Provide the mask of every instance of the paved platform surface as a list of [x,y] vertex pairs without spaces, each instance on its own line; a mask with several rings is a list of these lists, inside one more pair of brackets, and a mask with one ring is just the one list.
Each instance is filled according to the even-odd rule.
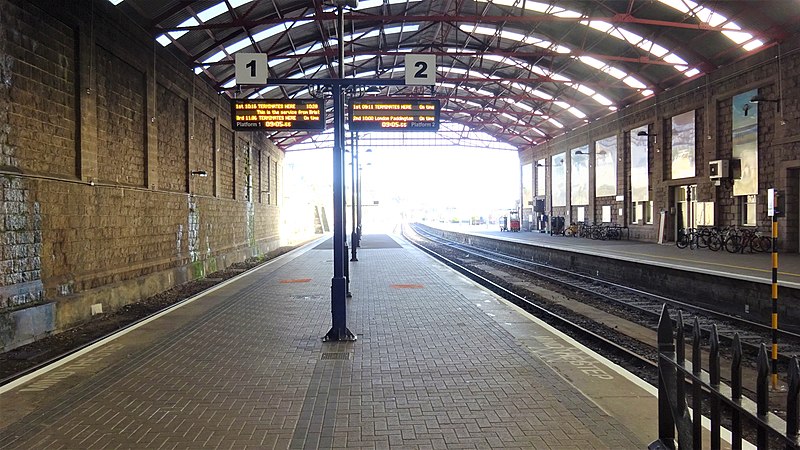
[[330,281],[332,274],[332,251],[315,243],[276,260],[241,279],[225,285],[168,314],[33,379],[0,389],[0,448],[234,448],[438,448],[642,449],[656,436],[656,402],[651,390],[539,323],[395,237],[365,235],[358,262],[353,264],[348,326],[359,338],[353,343],[323,343],[320,339],[330,328]]
[[[612,240],[606,241],[541,233],[537,231],[529,232],[499,232],[494,225],[481,225],[473,226],[464,224],[424,223],[432,227],[467,233],[472,233],[537,245],[630,260],[667,267],[710,273],[718,275],[741,278],[743,277],[769,284],[771,283],[772,263],[772,253],[739,253],[733,254],[723,250],[715,252],[707,249],[680,249],[672,242],[662,244],[625,240]],[[794,254],[779,253],[779,285],[800,289],[800,254]]]

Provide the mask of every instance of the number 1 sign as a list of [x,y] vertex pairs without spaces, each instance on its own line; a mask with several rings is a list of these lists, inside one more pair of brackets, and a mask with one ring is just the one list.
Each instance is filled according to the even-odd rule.
[[436,81],[436,55],[420,54],[409,54],[405,56],[405,85],[435,85]]
[[267,60],[267,55],[263,53],[235,53],[235,76],[237,85],[257,84],[260,85],[266,84],[268,71]]

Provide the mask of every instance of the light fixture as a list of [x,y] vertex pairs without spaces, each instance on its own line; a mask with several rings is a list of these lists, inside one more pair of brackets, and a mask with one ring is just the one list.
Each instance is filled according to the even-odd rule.
[[345,8],[343,7],[348,7],[353,9],[357,8],[358,4],[358,0],[334,0],[334,2],[333,2],[335,6]]
[[650,133],[646,131],[639,131],[637,134],[637,136],[644,137],[653,137],[653,143],[655,144],[657,139],[656,136],[658,135],[655,133]]
[[769,99],[759,94],[754,96],[750,99],[750,103],[771,102],[777,103],[776,104],[777,112],[780,112],[780,99]]
[[202,177],[207,177],[208,173],[204,170],[196,170],[198,171],[192,171],[190,175]]

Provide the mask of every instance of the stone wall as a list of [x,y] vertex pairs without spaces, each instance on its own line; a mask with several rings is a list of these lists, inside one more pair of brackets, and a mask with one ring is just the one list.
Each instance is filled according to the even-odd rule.
[[[719,185],[709,178],[709,161],[732,158],[732,97],[754,89],[769,100],[780,100],[780,105],[774,101],[749,105],[758,112],[758,166],[757,230],[765,234],[770,234],[771,220],[767,215],[767,189],[776,187],[786,200],[785,216],[779,219],[780,251],[797,252],[800,247],[800,211],[796,199],[800,197],[797,175],[800,169],[800,40],[795,35],[791,40],[739,61],[731,65],[640,102],[621,109],[588,125],[572,130],[546,143],[520,152],[520,164],[527,164],[587,144],[592,148],[596,140],[612,135],[618,137],[618,195],[625,200],[594,198],[594,184],[590,183],[590,210],[595,215],[587,220],[599,222],[603,205],[612,205],[614,219],[629,227],[633,239],[657,241],[660,212],[665,212],[665,235],[668,240],[673,240],[676,232],[675,205],[675,190],[677,186],[696,185],[695,195],[698,201],[714,203],[714,225],[719,226],[742,226],[742,196],[733,197],[733,179],[722,180]],[[653,203],[653,223],[632,222],[630,198],[630,130],[646,125],[651,135],[649,144],[650,198]],[[695,178],[672,179],[671,117],[691,110],[695,110]],[[550,196],[549,172],[546,196]],[[618,208],[623,208],[623,216],[617,216]]]
[[0,2],[0,241],[0,345],[6,350],[91,319],[91,306],[100,303],[106,312],[250,257],[278,247],[279,208],[265,193],[274,189],[275,176],[267,176],[268,170],[279,170],[284,154],[261,134],[232,132],[228,101],[106,1],[48,2],[46,8],[38,8],[38,1],[10,0]]

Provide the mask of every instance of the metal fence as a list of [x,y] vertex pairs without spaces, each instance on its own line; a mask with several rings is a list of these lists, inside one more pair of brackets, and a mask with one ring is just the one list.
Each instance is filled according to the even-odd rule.
[[[732,345],[731,386],[720,384],[720,346],[716,326],[711,330],[708,367],[708,372],[702,370],[701,361],[702,332],[696,319],[693,324],[691,362],[687,362],[685,356],[686,343],[682,313],[678,312],[675,328],[666,305],[662,311],[658,329],[659,358],[658,363],[659,376],[658,387],[658,440],[650,444],[649,449],[675,449],[676,431],[678,448],[685,450],[703,448],[702,412],[705,406],[710,415],[710,449],[721,449],[721,423],[724,404],[730,416],[731,448],[735,450],[743,448],[742,426],[756,430],[755,444],[758,449],[768,449],[771,443],[781,449],[800,450],[798,435],[798,393],[800,389],[800,366],[796,357],[791,360],[788,368],[787,417],[786,422],[769,411],[769,397],[771,368],[765,345],[762,344],[757,360],[757,370],[756,403],[742,396],[742,350],[738,334],[734,338]],[[687,399],[687,388],[691,393],[691,407],[694,413],[690,415]]]

